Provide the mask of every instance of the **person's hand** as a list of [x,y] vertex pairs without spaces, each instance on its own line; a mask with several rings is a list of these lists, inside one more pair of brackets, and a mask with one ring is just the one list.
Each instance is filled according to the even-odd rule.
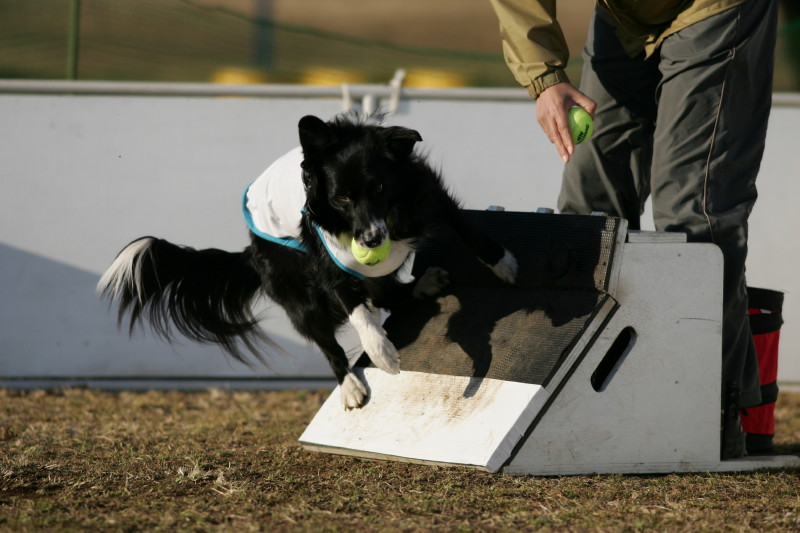
[[570,108],[577,105],[585,109],[593,117],[596,106],[595,102],[569,83],[563,82],[548,87],[540,94],[536,102],[536,118],[550,141],[555,145],[556,149],[564,162],[568,162],[569,156],[573,153],[574,148],[568,122],[568,115]]

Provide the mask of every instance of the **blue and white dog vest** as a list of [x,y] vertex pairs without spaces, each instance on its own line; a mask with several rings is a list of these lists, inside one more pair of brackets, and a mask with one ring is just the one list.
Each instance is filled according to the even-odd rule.
[[[243,197],[243,213],[249,229],[259,237],[306,253],[308,248],[301,242],[300,231],[303,211],[306,198],[303,184],[301,164],[303,160],[302,148],[297,147],[274,162],[248,187]],[[353,236],[349,233],[343,233],[338,236],[332,235],[315,224],[315,228],[328,253],[335,264],[348,273],[360,279],[367,277],[378,277],[388,275],[401,268],[412,253],[412,249],[405,241],[391,241],[390,254],[384,261],[372,266],[362,264],[355,260],[349,247]],[[410,260],[407,267],[410,271]]]

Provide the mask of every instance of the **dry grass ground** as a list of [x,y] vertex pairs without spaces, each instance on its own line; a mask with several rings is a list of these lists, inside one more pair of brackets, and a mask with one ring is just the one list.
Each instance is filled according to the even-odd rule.
[[[800,469],[742,474],[703,474],[647,476],[579,476],[559,478],[513,477],[462,469],[366,461],[303,451],[296,439],[328,393],[324,392],[104,392],[79,388],[47,392],[0,391],[0,531],[351,531],[478,530],[482,531],[563,530],[630,531],[798,531],[800,527]],[[777,443],[783,452],[800,453],[800,393],[783,393],[779,399]]]

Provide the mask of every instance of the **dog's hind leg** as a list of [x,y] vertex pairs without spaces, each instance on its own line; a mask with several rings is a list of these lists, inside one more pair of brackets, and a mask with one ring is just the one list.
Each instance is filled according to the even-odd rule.
[[518,272],[518,264],[514,255],[509,251],[504,249],[504,255],[498,262],[491,264],[484,262],[494,273],[498,277],[502,280],[508,283],[513,284],[516,280]]
[[518,262],[513,254],[482,232],[471,223],[454,202],[447,208],[448,223],[459,235],[462,239],[473,251],[481,262],[490,268],[498,278],[508,283],[515,283],[518,272]]

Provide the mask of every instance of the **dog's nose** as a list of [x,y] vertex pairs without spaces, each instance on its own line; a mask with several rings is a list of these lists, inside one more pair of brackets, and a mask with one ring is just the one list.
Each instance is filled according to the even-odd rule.
[[361,234],[359,239],[364,247],[371,248],[375,248],[381,245],[387,237],[387,232],[384,224],[373,224]]
[[369,248],[375,248],[381,245],[385,239],[385,235],[381,232],[373,233],[369,233],[364,235],[364,244]]
[[361,246],[368,248],[375,248],[381,245],[388,236],[388,231],[385,222],[382,220],[373,220],[360,231],[355,231],[355,237]]

